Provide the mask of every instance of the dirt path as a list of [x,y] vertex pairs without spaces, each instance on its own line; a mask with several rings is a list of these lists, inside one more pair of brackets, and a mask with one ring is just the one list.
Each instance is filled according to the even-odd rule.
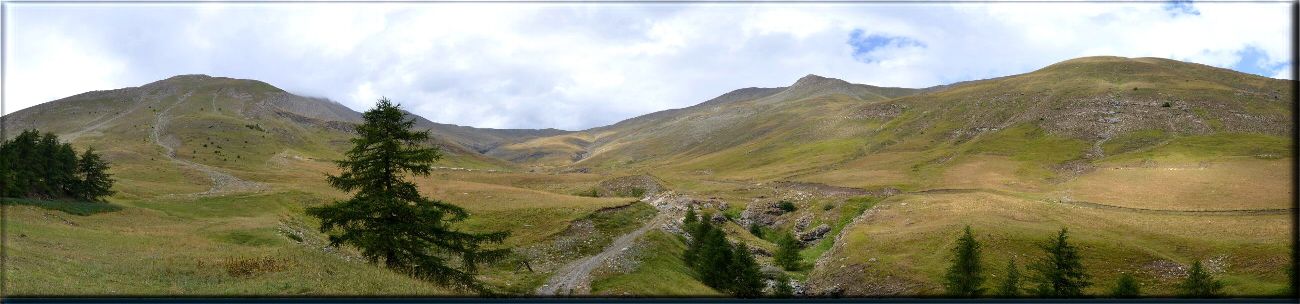
[[[65,134],[60,136],[62,141],[70,143],[87,132],[98,131],[104,128],[107,124],[136,111],[145,106],[146,102],[143,98],[137,98],[135,101],[135,105],[129,109],[107,119],[100,120],[109,114],[105,113],[90,122],[94,125],[88,125],[77,131]],[[97,124],[93,122],[98,121]]]
[[601,252],[595,255],[583,258],[566,265],[558,271],[543,285],[536,290],[536,295],[549,296],[585,295],[590,293],[591,273],[597,268],[621,254],[628,248],[633,245],[635,241],[647,232],[658,227],[671,220],[671,215],[666,212],[661,212],[636,230],[617,238]]
[[174,107],[184,102],[194,92],[189,92],[182,96],[174,103],[158,113],[151,135],[153,142],[165,150],[164,157],[173,162],[183,166],[203,173],[213,182],[210,189],[204,192],[187,194],[193,196],[215,196],[233,193],[261,191],[266,188],[265,184],[243,180],[212,167],[175,157],[175,148],[163,142],[161,134],[169,120],[166,116]]
[[658,210],[658,214],[638,229],[617,238],[596,255],[579,259],[566,265],[549,278],[547,282],[536,290],[536,294],[543,296],[556,296],[585,295],[590,293],[591,274],[594,270],[624,253],[625,249],[630,247],[643,235],[651,230],[663,227],[681,217],[686,208],[683,204],[689,202],[691,198],[668,191],[643,197],[641,201],[649,204]]

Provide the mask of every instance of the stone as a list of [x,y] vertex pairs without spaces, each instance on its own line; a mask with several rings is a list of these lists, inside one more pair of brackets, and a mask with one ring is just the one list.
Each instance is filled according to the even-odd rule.
[[811,214],[805,214],[799,218],[796,222],[795,227],[794,227],[796,231],[804,231],[810,225],[812,218]]
[[719,213],[714,213],[711,218],[710,220],[715,224],[721,224],[727,221],[727,219],[723,214]]
[[797,237],[800,241],[806,244],[812,243],[821,239],[831,230],[828,224],[822,224],[813,229],[809,231],[799,233]]

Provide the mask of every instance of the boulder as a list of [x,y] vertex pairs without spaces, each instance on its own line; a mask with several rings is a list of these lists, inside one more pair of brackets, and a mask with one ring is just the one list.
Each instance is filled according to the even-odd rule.
[[811,222],[812,218],[812,214],[805,214],[799,218],[796,222],[795,227],[794,226],[796,232],[800,232],[805,230]]
[[831,229],[828,224],[822,224],[808,231],[802,232],[797,235],[797,238],[803,243],[807,244],[815,242],[823,238]]
[[719,213],[714,213],[710,219],[714,224],[721,224],[727,221],[727,219],[723,214]]
[[739,223],[743,226],[747,227],[756,224],[770,227],[775,226],[778,217],[786,212],[775,202],[766,202],[764,203],[755,201],[749,204],[740,215]]

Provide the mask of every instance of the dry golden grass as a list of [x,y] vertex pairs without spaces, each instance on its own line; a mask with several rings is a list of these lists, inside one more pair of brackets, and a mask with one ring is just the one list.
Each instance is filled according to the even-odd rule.
[[[1225,289],[1231,295],[1275,295],[1286,287],[1286,268],[1289,264],[1291,231],[1289,215],[1240,215],[1154,214],[1051,203],[983,192],[966,193],[910,195],[897,196],[877,205],[865,222],[848,228],[843,247],[833,253],[832,263],[819,271],[832,276],[846,276],[838,270],[864,268],[873,278],[892,277],[892,287],[904,286],[904,293],[939,294],[943,292],[939,284],[949,251],[964,225],[971,225],[984,249],[984,261],[990,270],[990,286],[996,283],[1007,260],[1014,256],[1021,266],[1042,254],[1035,246],[1063,227],[1070,229],[1072,241],[1080,248],[1084,263],[1095,284],[1088,293],[1103,294],[1121,272],[1134,272],[1148,295],[1169,295],[1178,277],[1168,275],[1153,265],[1171,261],[1185,266],[1195,260],[1222,260],[1222,272],[1217,274],[1227,285]],[[887,289],[888,284],[877,281],[845,282],[858,292]]]
[[1288,159],[1268,160],[1243,158],[1203,163],[1161,163],[1155,167],[1139,167],[1119,165],[1107,165],[1065,184],[1057,194],[1071,199],[1134,208],[1174,210],[1232,210],[1290,208],[1293,204],[1292,199],[1293,191],[1292,161]]
[[915,159],[923,155],[919,152],[882,152],[868,155],[852,161],[844,163],[833,170],[799,178],[798,180],[845,187],[870,188],[911,184],[915,182],[909,175],[910,166]]
[[357,295],[383,294],[394,295],[412,294],[438,295],[452,292],[381,268],[349,260],[313,247],[300,245],[276,233],[281,216],[300,213],[294,203],[304,197],[292,195],[273,195],[237,199],[218,198],[193,201],[166,201],[132,202],[122,210],[88,216],[78,216],[27,206],[7,206],[6,281],[9,295]]
[[963,159],[944,171],[936,188],[991,189],[1013,191],[1027,191],[1032,192],[1041,191],[1044,186],[1043,181],[1025,177],[1033,173],[1025,172],[1033,169],[1034,164],[1012,160],[1008,157],[987,155],[972,155]]
[[480,231],[510,231],[511,235],[505,243],[509,246],[524,245],[537,242],[553,234],[563,231],[572,221],[601,208],[623,205],[635,200],[628,198],[596,198],[565,195],[542,191],[490,184],[433,178],[421,178],[417,182],[422,192],[429,197],[460,206],[471,212],[471,217],[465,223],[469,229]]

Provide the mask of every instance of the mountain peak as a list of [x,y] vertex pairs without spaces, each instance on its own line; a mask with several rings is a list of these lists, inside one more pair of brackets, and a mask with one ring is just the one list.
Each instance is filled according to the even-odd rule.
[[848,84],[848,82],[840,79],[832,78],[825,77],[813,74],[809,74],[797,80],[791,87],[805,86],[810,85],[825,83]]
[[210,79],[214,77],[204,74],[181,74],[179,75],[173,76],[163,80],[165,81],[172,80],[193,80]]

